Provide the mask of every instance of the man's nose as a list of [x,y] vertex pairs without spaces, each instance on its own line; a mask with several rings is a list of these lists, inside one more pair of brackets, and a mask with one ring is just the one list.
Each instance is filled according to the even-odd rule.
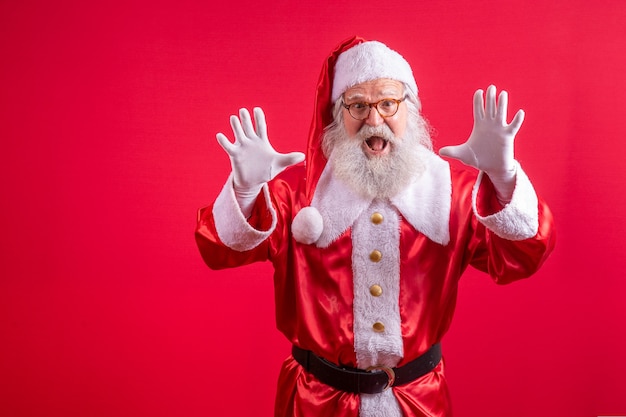
[[380,114],[375,106],[371,106],[369,114],[365,121],[366,124],[372,126],[376,126],[380,125],[384,123],[384,119]]

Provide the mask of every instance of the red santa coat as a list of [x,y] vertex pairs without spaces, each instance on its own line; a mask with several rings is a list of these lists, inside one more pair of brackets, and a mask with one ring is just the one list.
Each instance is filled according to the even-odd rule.
[[[502,209],[487,177],[466,171],[451,170],[449,165],[430,151],[422,149],[428,167],[425,173],[397,197],[388,202],[362,199],[332,177],[331,169],[325,169],[319,180],[311,205],[322,215],[324,231],[315,244],[300,244],[292,235],[293,218],[309,203],[305,191],[304,169],[301,165],[287,170],[265,186],[249,221],[240,213],[229,180],[214,205],[200,211],[196,237],[201,253],[210,268],[226,268],[267,260],[274,265],[277,328],[294,344],[338,364],[362,368],[378,364],[400,366],[416,358],[441,339],[449,328],[456,302],[458,280],[468,265],[489,273],[497,283],[506,283],[529,276],[537,270],[551,251],[554,241],[552,216],[546,205],[537,198],[528,179],[519,166],[516,187],[511,203]],[[287,359],[281,373],[276,404],[276,416],[357,416],[360,405],[362,415],[371,414],[362,408],[363,396],[340,392],[321,383],[291,359]],[[374,400],[375,404],[399,410],[406,416],[449,416],[449,404],[443,366],[441,362],[433,372],[407,385],[393,388]],[[383,296],[374,296],[370,291],[372,284],[381,287]],[[372,329],[374,322],[384,324],[383,332]]]

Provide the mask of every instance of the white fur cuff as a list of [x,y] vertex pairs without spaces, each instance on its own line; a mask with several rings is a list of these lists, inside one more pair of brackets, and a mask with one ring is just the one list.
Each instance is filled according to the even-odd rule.
[[230,248],[240,252],[253,249],[270,236],[276,227],[277,221],[277,217],[275,209],[271,206],[268,186],[265,183],[262,188],[268,207],[272,217],[272,223],[268,231],[264,231],[256,230],[249,224],[242,213],[235,196],[233,186],[233,180],[231,175],[218,196],[213,207],[213,215],[217,233],[221,241]]
[[472,195],[472,204],[474,213],[479,221],[501,238],[514,241],[524,240],[535,236],[538,230],[538,198],[534,189],[529,179],[522,169],[518,162],[516,166],[517,171],[515,188],[510,203],[497,213],[483,217],[477,212],[477,195],[484,173],[481,171],[478,176]]

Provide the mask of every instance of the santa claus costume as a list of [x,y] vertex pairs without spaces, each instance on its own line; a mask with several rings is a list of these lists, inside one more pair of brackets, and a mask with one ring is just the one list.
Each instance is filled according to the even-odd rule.
[[[289,167],[263,186],[248,219],[242,214],[233,190],[232,175],[213,204],[199,211],[196,239],[203,258],[211,268],[219,269],[266,261],[273,263],[277,327],[294,346],[294,353],[283,364],[278,383],[275,417],[451,416],[451,409],[439,344],[451,323],[457,297],[458,280],[469,265],[489,274],[500,285],[530,276],[541,266],[554,245],[552,214],[537,194],[518,163],[512,200],[504,206],[499,202],[490,179],[482,172],[455,169],[428,148],[420,149],[426,170],[395,196],[384,199],[364,197],[333,176],[332,168],[321,150],[322,130],[332,122],[333,81],[343,83],[339,90],[366,80],[336,80],[335,69],[339,55],[365,42],[354,37],[339,45],[326,61],[317,88],[315,113],[309,137],[306,164]],[[340,372],[364,372],[382,375],[383,386],[361,390],[332,383],[334,367]],[[394,381],[404,367],[427,355],[431,363],[425,374],[411,380]],[[393,78],[406,82],[407,73],[392,68],[389,74],[372,68],[364,78]],[[316,368],[328,367],[331,376]]]

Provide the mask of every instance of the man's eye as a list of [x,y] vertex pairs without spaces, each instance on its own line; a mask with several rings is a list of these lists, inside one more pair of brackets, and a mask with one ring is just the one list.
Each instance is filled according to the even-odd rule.
[[367,107],[368,106],[364,103],[354,103],[350,106],[355,110],[361,110]]
[[396,104],[394,101],[390,100],[384,100],[379,104],[382,108],[389,109],[393,108]]

